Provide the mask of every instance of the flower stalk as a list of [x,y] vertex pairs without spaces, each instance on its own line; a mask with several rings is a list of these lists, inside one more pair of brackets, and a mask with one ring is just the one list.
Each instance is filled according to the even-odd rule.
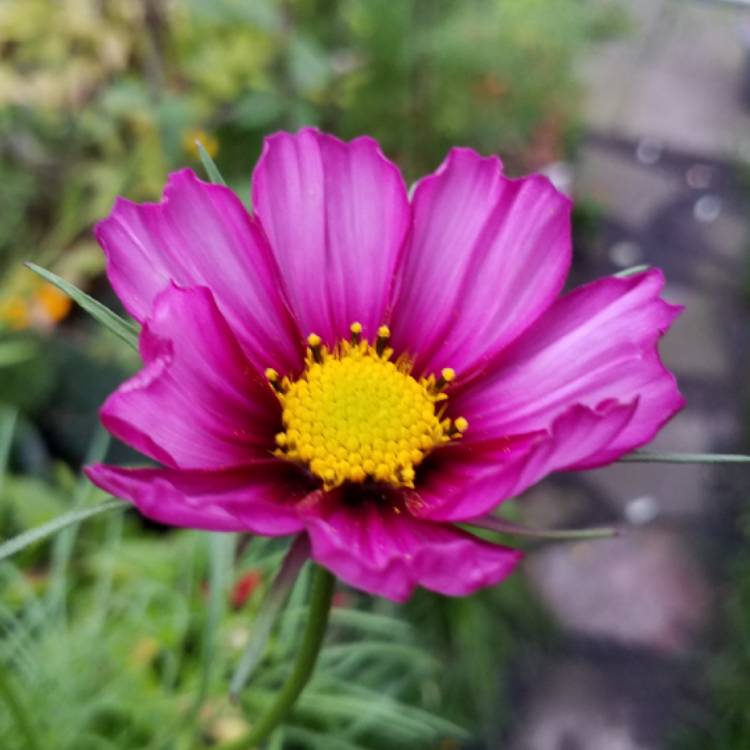
[[219,750],[251,750],[259,746],[281,722],[292,708],[312,676],[323,641],[329,617],[336,578],[328,571],[320,566],[315,568],[308,618],[301,646],[292,672],[269,708],[244,736],[220,746]]

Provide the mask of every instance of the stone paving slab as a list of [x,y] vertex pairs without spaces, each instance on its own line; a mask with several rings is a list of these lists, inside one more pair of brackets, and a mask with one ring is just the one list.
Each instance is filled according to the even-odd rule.
[[536,589],[564,627],[579,635],[615,641],[626,646],[638,646],[672,655],[687,654],[693,646],[694,638],[706,627],[712,596],[706,577],[682,536],[668,527],[629,530],[620,538],[549,546],[529,557],[525,569]]
[[[736,27],[750,12],[692,0],[634,0],[626,5],[633,17],[634,33],[594,51],[584,65],[589,91],[587,121],[594,134],[580,150],[574,180],[576,196],[593,200],[605,214],[599,244],[578,255],[577,272],[581,281],[643,262],[663,267],[668,281],[666,296],[687,308],[660,349],[688,399],[688,407],[664,428],[649,450],[701,452],[741,450],[743,428],[740,397],[750,352],[748,312],[743,301],[743,283],[750,264],[750,214],[728,166],[750,139],[750,115],[742,107],[738,91],[741,56]],[[529,553],[523,568],[536,593],[562,628],[563,638],[558,650],[537,665],[517,723],[504,747],[514,750],[670,750],[669,738],[684,719],[677,714],[692,699],[686,694],[701,684],[703,643],[717,608],[717,592],[707,560],[721,544],[722,525],[731,524],[735,491],[728,472],[705,466],[619,463],[599,470],[554,478],[533,489],[519,506],[523,523],[546,527],[570,527],[622,522],[628,532],[616,540],[544,546]],[[689,682],[675,675],[687,664],[692,665]],[[584,651],[572,655],[578,643]]]
[[630,18],[631,30],[620,39],[596,46],[582,63],[581,70],[587,92],[585,120],[594,129],[618,134],[636,140],[649,136],[680,149],[710,156],[736,156],[750,150],[750,115],[744,107],[740,93],[743,50],[740,40],[740,29],[750,18],[750,9],[697,0],[632,0],[619,3]]

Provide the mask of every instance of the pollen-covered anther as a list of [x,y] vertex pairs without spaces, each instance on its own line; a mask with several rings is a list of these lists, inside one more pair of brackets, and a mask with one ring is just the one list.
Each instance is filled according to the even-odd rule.
[[322,363],[322,339],[316,334],[312,333],[307,338],[308,350],[309,356],[310,354],[316,363]]
[[375,345],[377,356],[383,356],[387,348],[391,333],[389,327],[385,325],[381,325],[378,329],[377,333],[376,346]]
[[443,389],[451,382],[455,379],[456,375],[455,371],[451,368],[443,368],[435,384],[435,388],[439,391]]
[[281,379],[278,372],[272,368],[267,368],[264,373],[266,378],[273,389],[278,393],[284,393],[285,389],[284,387],[284,383]]
[[315,333],[309,336],[304,370],[297,380],[279,379],[278,373],[268,370],[266,376],[277,391],[282,407],[283,432],[276,435],[276,455],[304,466],[322,481],[325,490],[347,483],[374,482],[413,488],[417,467],[431,450],[461,437],[469,425],[461,416],[453,420],[444,417],[446,395],[440,390],[456,376],[452,369],[446,367],[436,379],[434,375],[417,379],[411,373],[411,361],[403,355],[392,361],[393,350],[388,346],[390,331],[387,326],[379,326],[374,345],[365,339],[363,326],[355,321],[350,328],[351,337],[329,349]]

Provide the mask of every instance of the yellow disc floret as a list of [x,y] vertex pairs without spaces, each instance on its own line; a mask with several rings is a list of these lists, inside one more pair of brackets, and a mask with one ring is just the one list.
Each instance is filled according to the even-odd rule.
[[268,369],[266,374],[282,405],[283,432],[276,435],[277,455],[305,466],[321,480],[325,489],[331,489],[344,483],[382,482],[395,486],[413,487],[417,467],[431,450],[461,437],[469,425],[462,416],[454,420],[443,418],[446,395],[442,389],[456,377],[454,371],[446,367],[438,377],[416,378],[411,375],[411,364],[405,356],[392,361],[393,350],[388,346],[389,328],[380,326],[374,346],[362,337],[363,327],[358,323],[352,323],[350,341],[342,341],[330,350],[315,333],[309,336],[304,372],[297,380],[279,379],[278,372]]

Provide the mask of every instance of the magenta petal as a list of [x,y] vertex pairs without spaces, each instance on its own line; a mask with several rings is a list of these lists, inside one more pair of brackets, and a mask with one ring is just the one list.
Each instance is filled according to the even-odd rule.
[[355,321],[362,323],[366,334],[372,336],[383,321],[394,269],[409,223],[409,208],[404,184],[398,169],[385,158],[375,140],[364,136],[348,143],[308,128],[296,134],[278,133],[266,140],[264,149],[253,175],[253,205],[284,275],[287,297],[304,333],[316,332],[329,344],[349,335],[349,325]]
[[234,194],[228,188],[203,182],[187,169],[171,174],[161,203],[140,205],[118,198],[111,215],[97,225],[95,233],[107,256],[107,271],[111,284],[127,309],[140,322],[148,316],[155,297],[171,280],[184,287],[205,286],[212,290],[219,306],[249,357],[260,366],[268,365],[287,371],[299,366],[301,359],[300,337],[279,293],[278,271],[263,234]]
[[147,320],[141,333],[140,348],[146,367],[110,396],[101,410],[102,421],[110,432],[142,453],[173,467],[199,469],[222,469],[267,457],[279,422],[278,404],[266,382],[253,370],[207,289],[184,289],[170,287],[155,299],[152,317]]
[[465,440],[472,442],[548,428],[558,414],[578,403],[594,407],[606,400],[631,401],[638,398],[638,409],[627,429],[597,454],[580,463],[579,468],[604,463],[651,440],[656,432],[684,403],[673,376],[661,363],[657,347],[659,338],[670,326],[681,309],[665,303],[659,296],[664,284],[661,271],[653,270],[630,278],[607,278],[582,287],[560,298],[521,339],[504,352],[501,362],[491,374],[471,384],[452,399],[452,410],[468,418],[471,425]]
[[397,601],[406,601],[417,585],[451,596],[462,596],[498,582],[510,574],[521,558],[521,552],[479,540],[458,529],[413,518],[405,509],[394,510],[392,504],[368,499],[354,504],[335,502],[327,512],[307,512],[304,517],[312,547],[311,557],[351,585],[362,590]]
[[463,378],[473,369],[481,366],[522,333],[551,304],[562,287],[571,261],[570,202],[540,174],[514,181],[502,175],[502,165],[496,157],[483,158],[470,149],[453,149],[437,171],[419,183],[413,196],[413,230],[405,258],[391,321],[394,348],[414,355],[418,372],[436,372],[445,367],[454,367]]
[[298,532],[302,526],[297,515],[295,502],[307,492],[283,464],[273,461],[235,472],[199,472],[155,468],[131,469],[102,465],[86,467],[86,474],[95,485],[108,492],[131,502],[148,518],[168,525],[217,531],[249,532],[270,536],[284,535]]
[[422,502],[411,505],[412,512],[421,517],[442,521],[462,521],[484,515],[504,500],[516,496],[552,472],[570,469],[589,462],[606,451],[628,429],[638,410],[638,401],[624,404],[608,401],[593,409],[580,405],[574,405],[555,419],[548,432],[539,432],[482,445],[456,447],[448,450],[434,469],[427,471],[416,489]]

